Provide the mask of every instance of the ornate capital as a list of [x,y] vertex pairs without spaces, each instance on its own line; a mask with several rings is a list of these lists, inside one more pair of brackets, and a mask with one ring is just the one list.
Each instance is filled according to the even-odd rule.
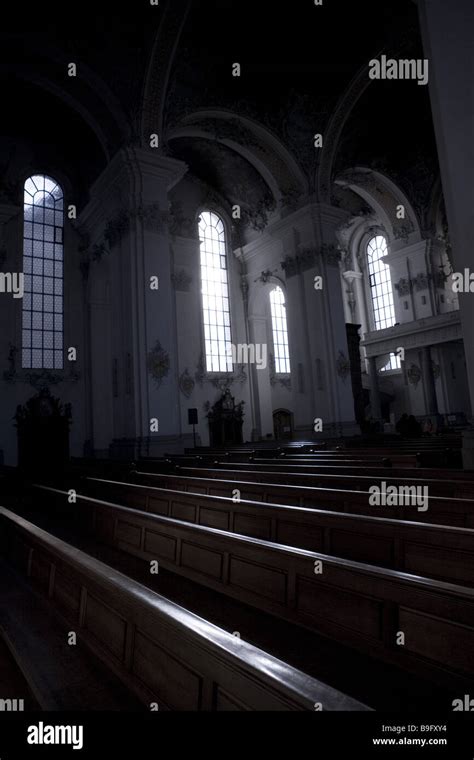
[[170,205],[169,220],[169,227],[171,235],[176,236],[186,237],[194,239],[199,239],[198,220],[194,217],[187,216],[184,212],[182,203],[175,201]]
[[192,278],[184,269],[180,269],[175,271],[171,276],[172,282],[175,290],[183,292],[189,292]]
[[398,282],[394,284],[394,288],[397,290],[399,297],[408,295],[411,291],[411,283],[409,279],[405,278],[401,278]]
[[155,204],[145,204],[141,205],[134,210],[133,215],[142,222],[144,229],[154,232],[165,232],[170,218],[169,212],[161,210],[158,204],[154,203]]
[[415,290],[418,292],[429,289],[429,275],[426,273],[418,273],[412,280],[412,284]]
[[341,249],[339,249],[336,245],[332,244],[323,244],[320,249],[320,253],[322,257],[328,266],[337,266],[340,264],[342,255]]
[[300,248],[294,257],[287,256],[281,264],[283,270],[284,270],[286,277],[290,277],[312,268],[315,267],[317,260],[317,250],[314,248]]

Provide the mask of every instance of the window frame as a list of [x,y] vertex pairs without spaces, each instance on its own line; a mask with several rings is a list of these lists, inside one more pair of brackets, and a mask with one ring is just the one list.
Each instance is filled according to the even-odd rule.
[[[233,345],[233,326],[234,322],[233,305],[231,281],[231,262],[229,242],[229,224],[223,211],[212,206],[207,206],[201,208],[196,215],[196,223],[199,242],[199,296],[200,317],[199,321],[201,334],[201,342],[204,367],[204,371],[207,376],[217,377],[223,375],[228,376],[234,373],[237,365],[230,359],[231,368],[215,370],[207,368],[207,350],[205,324],[203,283],[201,257],[201,241],[200,220],[202,215],[206,213],[216,216],[223,225],[223,230],[227,279],[227,296],[229,304],[229,320],[230,340],[229,345]],[[223,357],[219,354],[220,360]]]
[[[380,237],[384,238],[387,250],[385,255],[389,255],[389,240],[385,231],[382,228],[376,227],[366,231],[360,243],[362,250],[362,260],[364,264],[364,278],[366,289],[366,300],[368,312],[368,317],[372,333],[393,327],[396,321],[395,303],[393,287],[389,265],[385,264],[388,267],[391,298],[393,309],[394,324],[389,327],[376,327],[375,305],[372,293],[371,277],[369,259],[369,245],[375,238]],[[390,354],[389,362],[383,367],[378,372],[389,373],[398,373],[402,371],[400,360],[395,354]],[[396,367],[391,367],[392,361],[395,361]]]
[[[21,358],[20,363],[22,371],[55,372],[64,372],[65,366],[64,348],[65,344],[65,270],[66,202],[63,178],[57,179],[54,173],[39,170],[28,174],[24,179],[22,185],[21,260],[24,276],[40,276],[42,280],[41,287],[42,304],[37,313],[41,314],[41,348],[34,347],[33,306],[33,283],[30,284],[31,290],[25,289],[25,295],[30,294],[32,298],[28,309],[23,298],[19,328],[20,334]],[[42,207],[52,211],[54,223],[50,224],[42,220],[43,229],[41,238],[35,238],[35,230],[31,228],[31,237],[27,237],[26,225],[35,223],[35,207],[39,205],[27,201],[27,193],[33,201],[34,196],[26,186],[38,176],[55,184],[47,191],[43,182],[43,192],[52,192],[59,190],[60,195],[53,205]],[[51,333],[53,344],[52,348],[44,347],[44,333]],[[45,290],[45,277],[51,277],[53,292],[48,294]],[[45,314],[52,314],[53,324],[51,329],[45,329]],[[45,296],[52,299],[52,310],[45,311],[44,300]],[[35,364],[34,350],[41,350],[41,365]],[[52,256],[45,257],[45,244],[53,245]],[[47,226],[53,228],[53,239],[48,241],[45,232]],[[45,275],[45,261],[52,265],[52,275]],[[35,275],[34,270],[39,261],[42,261],[42,273]],[[31,258],[31,272],[25,272],[26,258]],[[35,241],[42,246],[41,255],[35,255]],[[30,332],[30,347],[25,346],[25,332]],[[51,364],[45,360],[45,351],[52,351]],[[56,279],[61,281],[60,294],[56,293]],[[25,326],[25,315],[30,313],[30,326]],[[32,209],[32,220],[27,219],[27,208]],[[57,257],[55,248],[58,244],[61,248],[61,255]],[[57,315],[60,315],[60,330],[55,325]],[[56,214],[61,213],[61,224],[57,225]],[[57,334],[61,335],[59,348],[56,343]],[[60,275],[56,274],[56,264],[60,264]],[[60,298],[60,309],[56,310],[56,301]],[[32,252],[30,257],[26,252],[28,246]],[[30,353],[29,359],[25,359],[25,351]],[[60,229],[60,241],[55,237]],[[58,364],[57,353],[61,356]],[[41,188],[37,188],[36,192],[41,192]]]
[[[272,342],[274,362],[275,371],[275,375],[290,377],[291,375],[291,363],[289,345],[289,335],[288,322],[287,301],[286,292],[278,282],[269,291],[268,296],[270,311],[270,315]],[[272,294],[278,290],[282,293],[283,301],[281,305],[284,310],[284,330],[274,326]],[[275,343],[275,333],[286,335],[286,356],[284,357],[285,365],[288,368],[283,371],[277,368],[281,357],[276,357],[276,346],[285,345],[280,343]]]

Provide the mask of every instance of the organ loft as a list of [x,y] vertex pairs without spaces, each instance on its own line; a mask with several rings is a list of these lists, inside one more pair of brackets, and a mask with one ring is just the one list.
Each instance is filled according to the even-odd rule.
[[[470,702],[474,665],[474,368],[472,262],[473,108],[471,93],[473,6],[466,0],[365,0],[359,3],[299,3],[282,11],[273,4],[231,0],[173,0],[121,4],[86,1],[81,9],[12,3],[0,33],[0,74],[3,102],[0,143],[0,712],[34,712],[43,722],[32,743],[61,741],[49,725],[55,711],[144,713],[247,711],[299,711],[390,714],[385,723],[432,713],[447,718]],[[387,60],[398,76],[383,76]]]

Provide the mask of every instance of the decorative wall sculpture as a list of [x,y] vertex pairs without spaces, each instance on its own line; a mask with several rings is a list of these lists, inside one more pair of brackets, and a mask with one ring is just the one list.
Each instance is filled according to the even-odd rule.
[[346,378],[350,373],[350,362],[343,351],[339,349],[338,357],[336,361],[336,371],[339,377],[345,382]]
[[22,383],[26,383],[30,385],[38,391],[47,387],[57,385],[63,382],[69,382],[74,383],[78,382],[81,376],[79,372],[75,371],[72,362],[69,373],[64,372],[54,372],[50,370],[17,370],[16,362],[18,351],[17,347],[10,343],[9,345],[8,362],[9,368],[3,374],[4,381],[9,384]]
[[195,382],[189,373],[187,367],[179,378],[179,387],[181,391],[186,398],[189,398],[192,394],[195,386]]
[[421,379],[422,375],[421,369],[416,365],[413,362],[410,367],[407,371],[407,378],[410,384],[414,385],[415,389],[416,389]]
[[151,352],[150,350],[147,356],[147,363],[148,371],[155,381],[158,387],[160,386],[164,378],[168,375],[170,367],[170,360],[168,352],[163,348],[159,340],[157,340]]
[[394,287],[397,291],[399,296],[400,297],[408,295],[411,291],[411,284],[409,279],[405,278],[401,278],[397,283],[394,283]]

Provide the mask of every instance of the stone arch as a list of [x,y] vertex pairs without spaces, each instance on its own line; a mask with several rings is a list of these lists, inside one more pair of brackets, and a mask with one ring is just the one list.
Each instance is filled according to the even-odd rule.
[[368,87],[371,82],[367,74],[367,68],[365,64],[355,76],[340,99],[324,133],[323,147],[319,164],[316,169],[315,185],[317,198],[320,202],[331,203],[332,172],[339,141],[346,123],[352,110]]
[[148,141],[150,134],[157,133],[162,138],[167,91],[169,84],[171,71],[183,28],[191,6],[191,0],[173,0],[172,4],[167,4],[154,43],[144,83],[142,95],[142,111],[140,116],[139,137],[143,145]]
[[[351,190],[362,198],[374,212],[382,226],[385,230],[390,244],[396,247],[403,241],[412,243],[419,242],[422,238],[420,224],[415,211],[407,197],[396,184],[384,174],[365,167],[355,167],[342,172],[335,180],[336,185]],[[397,209],[401,205],[405,210],[405,219],[397,219]]]
[[197,111],[186,116],[165,136],[168,143],[181,137],[192,137],[201,138],[223,144],[249,162],[262,177],[271,190],[278,207],[292,207],[307,194],[309,189],[307,180],[296,160],[280,140],[264,126],[249,118],[237,115],[231,111],[209,109]]

